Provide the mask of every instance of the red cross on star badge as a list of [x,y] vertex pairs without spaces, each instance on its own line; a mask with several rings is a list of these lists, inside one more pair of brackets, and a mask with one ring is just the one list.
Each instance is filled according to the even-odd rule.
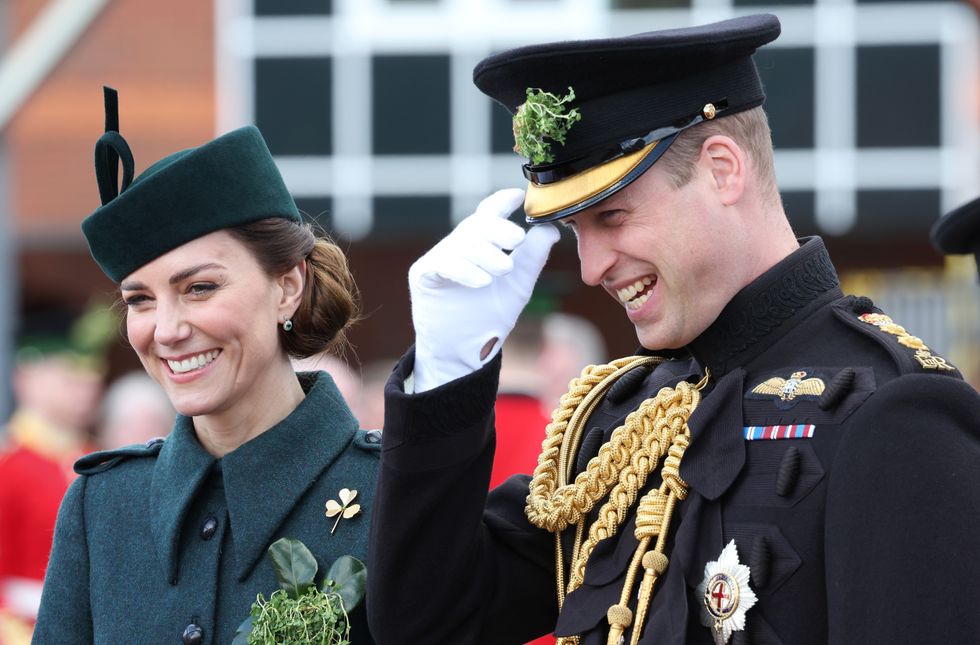
[[701,620],[703,625],[710,627],[716,644],[723,645],[728,642],[733,631],[743,630],[745,626],[745,614],[757,601],[757,597],[749,585],[750,573],[749,567],[739,562],[736,546],[733,539],[723,550],[717,561],[707,562],[704,572],[704,579],[698,587],[697,592],[702,600]]

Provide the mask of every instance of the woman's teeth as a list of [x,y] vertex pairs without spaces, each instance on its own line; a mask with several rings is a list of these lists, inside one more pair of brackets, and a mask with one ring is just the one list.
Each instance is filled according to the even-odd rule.
[[212,362],[219,354],[219,350],[212,350],[181,361],[166,360],[172,372],[179,374],[185,373],[202,367]]
[[637,294],[644,291],[649,286],[655,283],[656,278],[647,276],[624,288],[617,290],[617,295],[620,300],[629,309],[634,310],[639,308],[650,298],[650,292],[648,291],[637,297]]

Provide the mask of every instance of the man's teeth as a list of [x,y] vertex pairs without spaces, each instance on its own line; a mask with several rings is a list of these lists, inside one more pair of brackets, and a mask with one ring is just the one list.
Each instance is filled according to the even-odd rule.
[[642,305],[649,297],[649,293],[644,294],[637,299],[635,295],[639,293],[654,282],[654,278],[647,277],[638,280],[633,284],[621,289],[617,290],[617,295],[621,302],[625,304],[631,309],[635,309]]
[[217,356],[219,352],[218,350],[214,350],[180,361],[166,360],[172,372],[179,374],[188,372],[199,368],[212,362]]
[[626,307],[631,310],[635,310],[640,308],[649,298],[651,294],[648,292],[626,303]]

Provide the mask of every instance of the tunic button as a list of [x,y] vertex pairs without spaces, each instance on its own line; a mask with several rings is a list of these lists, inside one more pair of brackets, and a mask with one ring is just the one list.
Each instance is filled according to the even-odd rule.
[[203,540],[210,540],[215,534],[217,527],[217,520],[212,516],[207,517],[202,526],[200,534]]
[[203,631],[201,627],[194,623],[190,623],[185,629],[182,636],[182,642],[186,645],[200,645],[203,641]]
[[382,431],[375,429],[367,431],[365,437],[365,442],[373,444],[381,443],[382,437]]

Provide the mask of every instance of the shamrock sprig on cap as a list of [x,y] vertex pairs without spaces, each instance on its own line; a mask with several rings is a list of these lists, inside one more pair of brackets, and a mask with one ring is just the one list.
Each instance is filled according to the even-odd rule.
[[357,491],[344,488],[339,491],[340,504],[335,500],[331,499],[326,502],[326,517],[337,517],[331,530],[331,534],[334,533],[341,518],[348,519],[353,517],[360,512],[360,504],[351,504],[357,494]]
[[532,165],[553,162],[555,156],[550,152],[551,144],[546,138],[564,145],[569,130],[573,124],[581,119],[581,115],[577,107],[566,111],[568,104],[576,98],[573,88],[568,86],[568,94],[562,97],[536,88],[527,88],[526,93],[527,100],[519,106],[513,118],[513,129],[515,141],[514,151],[526,157]]

